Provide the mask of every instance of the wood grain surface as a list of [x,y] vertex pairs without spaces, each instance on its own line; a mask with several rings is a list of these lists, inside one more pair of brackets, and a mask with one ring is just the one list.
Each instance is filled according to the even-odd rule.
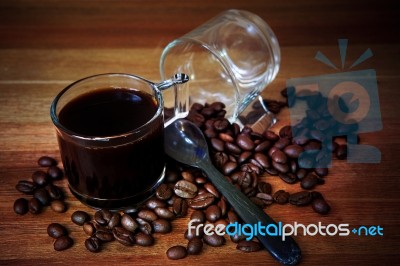
[[[3,0],[0,4],[0,244],[0,265],[7,265],[252,265],[276,265],[266,251],[243,253],[235,249],[235,245],[229,241],[225,246],[217,248],[206,246],[201,254],[176,261],[168,260],[164,252],[175,244],[187,245],[182,233],[187,229],[188,217],[174,220],[172,233],[164,235],[156,234],[156,244],[152,247],[125,247],[115,242],[105,245],[103,251],[97,254],[89,253],[84,246],[85,235],[81,228],[70,222],[70,215],[77,210],[93,211],[76,200],[68,190],[66,180],[56,181],[67,193],[68,212],[58,214],[47,208],[39,215],[28,214],[21,216],[13,213],[13,202],[22,195],[14,188],[20,179],[29,179],[33,171],[38,170],[37,159],[42,155],[50,155],[60,160],[54,129],[49,116],[49,108],[52,100],[58,92],[71,82],[89,75],[108,72],[121,72],[132,73],[154,80],[159,80],[158,62],[163,48],[167,43],[180,36],[222,11],[231,8],[243,9],[256,13],[269,23],[280,41],[282,56],[281,69],[276,79],[263,93],[264,98],[282,99],[279,93],[289,78],[346,72],[349,68],[334,70],[314,59],[316,52],[321,51],[337,65],[341,65],[337,39],[344,38],[350,39],[345,66],[350,66],[368,47],[373,51],[373,57],[351,70],[376,69],[383,126],[382,130],[361,135],[361,142],[378,147],[383,157],[379,164],[352,164],[335,160],[325,184],[319,188],[333,209],[328,216],[315,214],[310,207],[301,208],[288,205],[272,205],[265,210],[277,221],[308,224],[314,223],[333,224],[348,223],[351,227],[379,225],[383,228],[384,236],[299,236],[295,238],[303,252],[302,265],[396,265],[400,254],[400,213],[399,124],[400,74],[400,11],[393,1],[322,1],[312,0],[290,1],[249,0],[195,1],[121,1],[95,0],[91,1]],[[75,242],[72,248],[59,252],[53,251],[53,242],[46,232],[47,225],[52,222],[58,222],[66,226]],[[263,179],[271,183],[274,189],[285,189],[290,192],[298,191],[300,186],[285,184],[276,178],[264,175]],[[289,122],[289,110],[283,110],[278,117],[279,121],[273,129],[277,130]]]

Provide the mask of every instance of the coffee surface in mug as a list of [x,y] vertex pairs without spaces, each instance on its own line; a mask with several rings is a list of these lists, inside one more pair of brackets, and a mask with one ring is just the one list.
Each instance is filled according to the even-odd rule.
[[[79,191],[81,200],[90,199],[88,204],[100,207],[111,208],[122,205],[125,200],[129,203],[129,197],[147,190],[156,182],[164,168],[163,117],[159,116],[154,126],[148,134],[123,145],[96,147],[78,145],[59,136],[59,142],[64,166],[72,192]],[[130,132],[145,124],[154,117],[158,108],[157,101],[149,94],[145,92],[126,88],[105,88],[83,94],[67,103],[61,110],[59,114],[59,122],[66,128],[82,136],[95,137],[110,137]]]

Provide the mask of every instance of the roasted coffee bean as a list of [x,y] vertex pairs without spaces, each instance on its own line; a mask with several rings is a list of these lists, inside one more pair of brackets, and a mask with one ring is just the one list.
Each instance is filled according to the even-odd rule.
[[93,236],[96,231],[96,228],[93,222],[85,222],[82,227],[84,232],[89,236]]
[[203,211],[201,210],[197,210],[193,211],[193,212],[190,217],[190,221],[196,222],[199,223],[204,223],[206,219],[206,217]]
[[133,217],[132,217],[128,214],[123,214],[121,218],[121,225],[127,230],[133,232],[138,228],[138,224]]
[[213,124],[214,128],[218,131],[223,131],[227,129],[227,128],[230,124],[230,123],[227,119],[223,118],[224,119],[219,119],[215,120]]
[[38,159],[38,165],[43,167],[47,167],[54,166],[58,163],[57,162],[54,158],[47,156],[43,156]]
[[225,133],[219,133],[219,135],[218,135],[221,140],[225,142],[231,143],[234,142],[234,138],[230,135]]
[[226,153],[222,152],[216,152],[213,157],[214,164],[217,168],[221,169],[229,160],[229,156]]
[[136,220],[139,224],[139,230],[144,233],[149,235],[153,233],[152,227],[150,223],[140,218],[136,218]]
[[273,194],[273,198],[276,203],[281,204],[286,204],[288,202],[290,195],[289,193],[283,190],[278,190]]
[[33,182],[37,184],[39,186],[45,186],[47,183],[49,179],[49,176],[44,171],[38,170],[39,171],[35,171],[32,175],[32,178]]
[[59,200],[53,200],[50,204],[51,208],[54,212],[61,213],[65,212],[67,208],[65,203],[63,201]]
[[167,168],[165,176],[165,181],[171,183],[173,183],[177,181],[179,177],[177,172],[176,171],[168,170]]
[[273,203],[273,199],[271,195],[266,193],[258,193],[257,192],[256,197],[262,200],[265,205],[271,205]]
[[49,205],[50,201],[50,197],[46,189],[42,188],[39,188],[35,190],[33,194],[33,197],[39,200],[40,203],[44,206],[45,206]]
[[[179,198],[179,197],[175,199],[173,205],[173,210],[174,214],[178,217],[182,217],[186,215],[187,213],[188,208],[188,204],[185,199]],[[199,195],[192,199],[193,200],[197,198],[197,197],[201,197],[201,195]]]
[[215,199],[214,195],[208,192],[201,194],[189,200],[188,203],[189,207],[193,208],[194,209],[202,209],[206,208],[213,203]]
[[290,195],[289,199],[289,203],[293,205],[300,206],[302,206],[310,204],[312,200],[312,196],[310,192],[308,191],[299,191],[301,192],[294,193]]
[[47,174],[53,179],[59,179],[63,177],[63,172],[59,167],[55,166],[50,166],[48,169]]
[[259,164],[262,168],[270,168],[271,166],[271,164],[269,158],[265,155],[262,153],[258,152],[254,154],[254,158]]
[[28,202],[29,201],[24,198],[20,198],[16,200],[15,201],[13,207],[15,213],[20,215],[24,215],[25,214],[29,211]]
[[217,133],[215,129],[213,128],[207,128],[207,129],[203,131],[204,134],[207,138],[212,139],[210,138],[215,138],[217,137]]
[[223,218],[226,214],[228,210],[228,206],[227,202],[223,196],[217,204],[218,206],[221,210],[221,215]]
[[289,145],[284,148],[284,152],[288,157],[293,158],[298,158],[300,155],[304,150],[301,146],[293,144],[294,145]]
[[336,151],[336,157],[340,160],[345,160],[347,157],[347,145],[345,144],[341,145],[339,145]]
[[139,232],[134,235],[135,243],[140,246],[150,246],[154,244],[154,239],[152,235],[146,234],[142,232]]
[[277,148],[277,149],[281,150],[283,149],[291,143],[290,139],[288,138],[281,138],[276,142],[275,142],[273,147]]
[[190,255],[197,255],[201,253],[203,246],[203,241],[199,238],[194,238],[190,240],[189,241],[187,245],[187,253]]
[[257,206],[261,208],[264,208],[265,206],[265,204],[263,200],[254,196],[255,197],[250,197],[249,199]]
[[279,173],[279,177],[285,182],[289,184],[293,184],[297,182],[298,180],[296,175],[292,173]]
[[227,214],[229,222],[230,223],[235,223],[239,222],[239,219],[236,213],[232,210],[230,210],[230,212],[229,210]]
[[187,255],[187,251],[185,247],[178,245],[169,248],[166,253],[167,257],[172,260],[176,260],[185,258]]
[[71,237],[65,235],[56,239],[54,243],[54,248],[56,251],[60,251],[65,250],[69,248],[73,245],[73,241]]
[[153,231],[156,233],[167,233],[171,232],[172,228],[171,224],[168,220],[164,219],[158,219],[152,222]]
[[313,168],[314,167],[314,163],[315,161],[312,157],[308,156],[302,156],[298,159],[298,163],[299,167],[307,169]]
[[116,240],[122,244],[126,246],[130,246],[134,245],[135,241],[135,239],[133,233],[129,231],[122,227],[117,226],[112,229],[112,231],[113,235]]
[[225,241],[225,238],[223,236],[217,235],[214,231],[211,235],[205,234],[203,237],[204,242],[210,246],[217,247],[224,245]]
[[57,186],[50,183],[44,188],[47,190],[48,194],[52,200],[59,200],[63,198],[63,193],[60,187]]
[[275,169],[271,167],[272,168],[268,168],[264,169],[266,173],[267,173],[272,176],[277,176],[279,172]]
[[99,239],[103,242],[109,242],[114,240],[114,236],[112,232],[106,229],[99,229],[95,232],[94,236]]
[[[159,199],[154,197],[153,197],[146,201],[145,205],[148,209],[155,210],[153,209],[161,207],[166,207],[166,205],[165,201]],[[173,197],[171,196],[169,199],[170,199]],[[172,191],[172,188],[171,189]]]
[[254,143],[248,135],[244,134],[239,134],[236,139],[236,143],[241,149],[249,151],[253,150],[255,146]]
[[174,191],[176,195],[182,198],[192,198],[196,196],[197,194],[198,189],[196,185],[188,181],[184,180],[180,180],[175,184]]
[[167,185],[168,184],[163,183],[157,188],[156,193],[156,197],[161,200],[166,200],[170,198],[172,196],[173,192],[172,188]]
[[157,215],[152,211],[147,209],[144,209],[139,212],[138,212],[137,216],[140,218],[145,220],[149,222],[152,222],[158,219]]
[[232,154],[238,155],[242,153],[242,151],[240,147],[235,144],[231,142],[225,142],[225,143],[224,147],[226,151]]
[[216,205],[209,205],[211,206],[207,207],[206,212],[205,210],[206,219],[211,222],[214,222],[221,218],[221,209]]
[[309,138],[307,136],[303,135],[298,135],[294,137],[293,137],[292,141],[294,144],[301,145],[301,146],[306,145],[309,140]]
[[260,182],[259,182],[257,186],[258,192],[269,194],[271,194],[272,188],[271,184],[266,182],[262,182],[264,181]]
[[251,151],[245,151],[241,153],[238,158],[238,163],[241,164],[242,164],[249,160],[253,154]]
[[34,198],[33,198],[29,200],[28,204],[29,210],[32,214],[36,214],[40,213],[42,209],[42,205],[38,199]]
[[113,213],[113,214],[107,225],[108,228],[111,229],[112,229],[117,226],[120,225],[121,217],[122,216],[118,213]]
[[[81,226],[86,222],[90,220],[90,218],[89,214],[83,211],[75,211],[71,216],[71,221],[76,224]],[[103,225],[105,225],[104,223]]]
[[67,235],[67,230],[65,227],[58,223],[50,223],[47,228],[47,232],[50,237],[55,238],[55,239],[65,235]]
[[328,168],[315,168],[314,171],[319,177],[322,177],[327,176],[329,171]]
[[246,172],[242,172],[242,174],[238,176],[237,183],[243,189],[251,186],[253,180],[252,179],[252,173]]
[[[206,178],[202,177],[196,177],[195,179],[195,183],[201,185],[207,183],[208,181]],[[198,191],[198,195],[200,191],[200,190],[199,188]]]
[[236,162],[228,161],[224,166],[223,164],[222,171],[224,175],[231,175],[236,169],[238,165]]
[[246,195],[248,197],[252,197],[256,195],[257,194],[257,190],[255,188],[251,187],[246,187],[248,188],[243,188],[242,191],[242,193]]
[[207,191],[212,194],[217,198],[220,198],[220,194],[218,190],[215,187],[215,186],[210,183],[206,183],[205,185],[204,183],[204,187],[206,190]]
[[272,164],[273,168],[274,168],[281,173],[287,173],[289,170],[289,166],[286,164],[276,163],[278,162],[272,161]]
[[193,183],[195,179],[193,175],[190,171],[183,171],[182,173],[181,171],[181,175],[183,179],[184,180],[185,180],[189,182]]
[[316,199],[324,199],[323,195],[319,192],[317,191],[311,191],[311,195],[313,200]]
[[307,171],[304,169],[299,169],[296,173],[297,178],[300,180],[301,180],[307,175]]
[[255,147],[254,151],[257,152],[262,152],[268,150],[271,146],[272,145],[271,141],[267,140],[265,140],[261,142]]
[[329,213],[330,209],[330,207],[328,203],[322,198],[317,198],[312,201],[312,207],[314,211],[320,214],[325,215]]
[[[287,157],[285,153],[278,149],[279,150],[277,150],[273,153],[272,153],[271,157],[273,161],[277,163],[284,164],[287,162]],[[266,168],[268,168],[267,166]]]
[[244,252],[255,252],[261,250],[261,247],[259,243],[254,241],[241,240],[237,245],[236,248],[237,249]]
[[210,142],[213,149],[217,150],[215,151],[220,151],[220,152],[224,151],[224,142],[221,140],[217,138],[211,138]]
[[247,236],[243,234],[239,234],[235,233],[237,234],[231,235],[230,236],[231,241],[235,243],[239,243],[240,241],[244,241],[247,237]]
[[175,218],[175,214],[167,208],[155,208],[154,211],[157,215],[159,218],[168,219],[166,220],[171,220]]
[[[97,210],[99,211],[95,212],[94,217],[95,221],[99,224],[103,226],[106,226],[111,218],[112,217],[112,213],[108,210],[103,209],[101,210]],[[82,223],[81,226],[83,223],[82,221]]]
[[310,173],[302,179],[300,184],[303,189],[313,189],[318,183],[319,185],[319,180],[320,178],[314,174],[312,173]]
[[22,180],[17,183],[16,188],[19,192],[21,192],[25,194],[34,194],[32,193],[36,190],[37,186],[34,182],[29,181],[25,180]]
[[91,252],[99,252],[101,249],[101,242],[98,238],[94,237],[88,237],[90,238],[86,239],[84,243],[87,250],[89,250]]
[[269,130],[266,131],[262,134],[269,140],[275,142],[279,140],[279,136],[274,132]]

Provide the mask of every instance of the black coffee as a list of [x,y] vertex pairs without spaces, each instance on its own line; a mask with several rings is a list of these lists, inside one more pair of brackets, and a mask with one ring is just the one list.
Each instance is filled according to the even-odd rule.
[[[147,130],[147,134],[139,133],[135,135],[126,137],[127,141],[123,143],[116,143],[111,140],[102,142],[95,146],[91,147],[84,143],[77,144],[70,141],[68,136],[62,135],[58,137],[64,166],[71,190],[79,199],[94,207],[107,208],[118,208],[125,207],[144,199],[152,193],[153,187],[163,171],[164,165],[163,124],[163,117],[159,116]],[[126,133],[133,131],[143,125],[155,115],[158,107],[156,102],[152,96],[144,92],[122,88],[105,88],[79,96],[65,105],[59,113],[59,121],[66,128],[80,135],[91,137],[109,137]]]

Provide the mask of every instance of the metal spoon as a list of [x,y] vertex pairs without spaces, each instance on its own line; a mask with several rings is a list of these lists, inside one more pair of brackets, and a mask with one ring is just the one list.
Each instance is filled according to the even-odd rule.
[[[202,169],[216,187],[224,196],[244,222],[251,225],[255,225],[259,223],[264,226],[271,224],[279,225],[260,208],[253,203],[235,187],[227,181],[224,177],[212,164],[209,157],[207,143],[200,129],[192,123],[186,120],[179,119],[165,128],[165,150],[168,155],[178,161]],[[270,236],[267,234],[264,236],[258,235],[257,237],[264,246],[274,258],[283,264],[289,265],[293,265],[298,263],[301,257],[301,253],[300,249],[294,240],[290,237],[286,237],[283,241],[281,236]]]

